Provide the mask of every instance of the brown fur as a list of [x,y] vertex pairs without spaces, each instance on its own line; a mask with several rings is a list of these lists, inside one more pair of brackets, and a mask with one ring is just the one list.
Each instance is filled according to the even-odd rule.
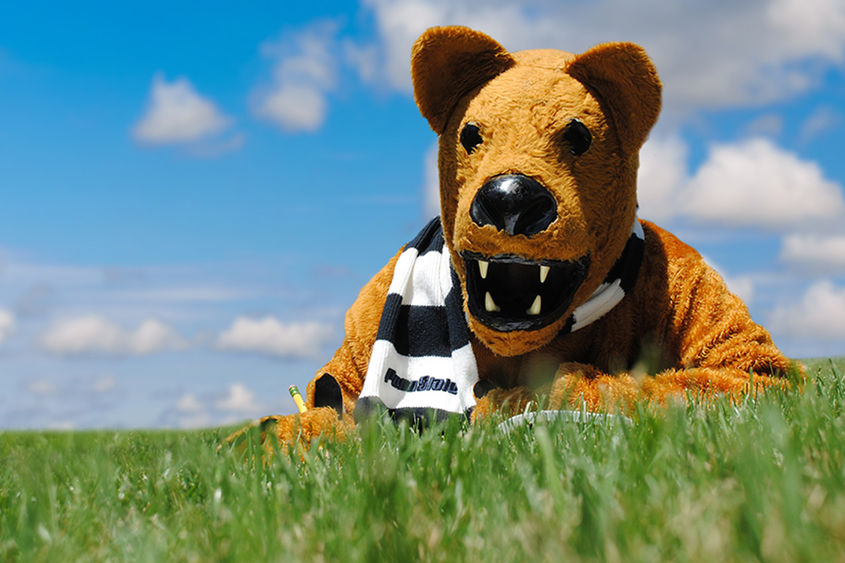
[[[514,254],[533,260],[574,260],[588,253],[592,259],[588,275],[561,319],[541,329],[500,332],[467,315],[480,376],[499,386],[477,402],[474,420],[501,409],[514,413],[537,399],[555,408],[585,404],[588,409],[628,408],[641,399],[660,404],[690,395],[704,398],[722,394],[738,398],[753,385],[759,389],[782,384],[791,364],[774,345],[767,331],[752,321],[746,308],[695,250],[652,223],[644,222],[645,254],[635,286],[623,301],[602,318],[574,333],[560,333],[567,316],[594,292],[622,252],[635,217],[638,152],[659,114],[661,86],[653,65],[640,47],[625,42],[600,45],[579,56],[551,49],[510,54],[488,36],[462,27],[434,28],[421,35],[412,52],[412,73],[419,110],[438,134],[443,232],[463,289],[466,309],[466,273],[459,252],[472,251],[485,255]],[[275,434],[283,443],[345,426],[361,390],[397,255],[365,286],[345,317],[346,338],[330,362],[317,373],[331,373],[341,386],[346,422],[332,416],[294,415],[276,420]],[[546,230],[531,236],[511,235],[490,225],[478,226],[469,216],[470,205],[480,187],[493,176],[513,173],[528,175],[543,184],[558,201],[557,218]],[[588,152],[575,157],[560,145],[560,128],[575,117],[591,130],[594,140]],[[470,155],[461,147],[458,134],[467,122],[478,123],[484,141]],[[307,405],[314,406],[314,381],[308,386]]]

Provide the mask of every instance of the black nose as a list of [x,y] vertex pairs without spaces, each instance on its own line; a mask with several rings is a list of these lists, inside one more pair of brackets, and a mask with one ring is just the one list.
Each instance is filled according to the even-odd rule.
[[550,192],[541,184],[532,178],[519,174],[496,176],[483,185],[474,198],[469,215],[478,226],[491,225],[512,235],[520,234],[528,236],[544,231],[556,218],[556,201]]

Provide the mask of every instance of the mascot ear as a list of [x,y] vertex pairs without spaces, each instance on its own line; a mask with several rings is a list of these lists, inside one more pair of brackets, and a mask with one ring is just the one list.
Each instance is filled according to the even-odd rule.
[[599,45],[576,57],[568,66],[567,72],[587,87],[598,99],[615,124],[622,150],[629,154],[637,152],[646,139],[649,131],[657,119],[661,104],[661,84],[654,65],[641,47],[631,43],[610,43]]
[[453,110],[459,101],[472,90],[490,80],[515,64],[514,59],[501,45],[485,34],[460,26],[433,27],[418,38],[413,47],[411,58],[411,72],[416,102],[422,115],[427,119],[431,127],[438,135],[442,133]]

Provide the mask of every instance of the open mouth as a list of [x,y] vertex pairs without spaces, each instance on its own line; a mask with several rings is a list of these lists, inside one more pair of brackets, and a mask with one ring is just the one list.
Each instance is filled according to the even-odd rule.
[[486,257],[469,251],[461,254],[465,261],[469,312],[484,324],[495,330],[506,332],[517,330],[535,330],[546,326],[559,319],[571,303],[576,292],[586,277],[590,262],[589,253],[576,261],[556,261],[552,260],[532,261],[516,255],[501,255]]

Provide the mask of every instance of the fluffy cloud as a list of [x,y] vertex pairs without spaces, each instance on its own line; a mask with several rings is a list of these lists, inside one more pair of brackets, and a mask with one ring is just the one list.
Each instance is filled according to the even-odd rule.
[[643,149],[639,185],[642,217],[664,220],[682,215],[699,221],[735,227],[759,227],[772,230],[783,230],[818,222],[834,222],[845,215],[845,204],[841,186],[825,178],[819,166],[814,162],[803,160],[766,139],[758,138],[711,146],[706,160],[691,177],[685,173],[686,146],[677,138],[649,141]]
[[7,340],[14,331],[16,327],[15,317],[11,312],[1,309],[0,310],[0,344]]
[[176,405],[176,410],[180,412],[193,413],[202,411],[206,408],[201,401],[192,393],[185,393],[179,400]]
[[438,144],[434,143],[428,150],[425,155],[424,162],[424,173],[423,194],[424,214],[426,218],[433,217],[440,214],[440,192],[438,162]]
[[171,414],[172,418],[170,424],[174,423],[180,428],[198,428],[207,427],[213,425],[215,421],[206,405],[201,401],[192,393],[185,393],[177,402],[175,408],[175,412]]
[[786,262],[815,271],[840,271],[845,272],[845,235],[833,235],[831,236],[794,234],[784,238],[781,250],[780,258]]
[[311,131],[317,129],[324,122],[327,111],[327,95],[336,85],[338,69],[337,64],[338,43],[335,38],[337,25],[329,22],[320,22],[297,34],[286,37],[278,42],[265,44],[262,48],[264,55],[275,59],[272,83],[257,91],[254,111],[258,116],[268,119],[286,131]]
[[258,318],[238,317],[228,329],[218,336],[217,345],[220,349],[256,353],[279,357],[296,358],[318,357],[322,347],[332,337],[333,331],[331,326],[315,322],[291,323],[283,323],[273,317]]
[[410,90],[408,54],[415,38],[430,25],[465,24],[489,33],[510,49],[557,47],[580,52],[601,41],[630,40],[643,44],[655,61],[666,85],[666,104],[670,112],[686,112],[704,107],[724,107],[739,104],[763,104],[806,90],[819,80],[818,68],[798,67],[795,63],[812,58],[824,64],[839,64],[845,57],[845,4],[837,0],[759,0],[720,4],[647,0],[635,3],[613,0],[574,4],[545,0],[526,1],[517,5],[506,0],[364,0],[373,13],[379,35],[376,53],[366,61],[367,69],[377,64],[381,72],[370,72],[374,80],[386,81],[397,89]]
[[256,402],[255,393],[240,382],[230,385],[225,395],[218,400],[215,405],[219,410],[232,413],[238,413],[245,414],[256,411],[261,409],[262,405]]
[[155,319],[149,319],[144,321],[134,329],[126,329],[98,315],[86,315],[56,321],[48,329],[41,339],[42,348],[51,353],[62,355],[100,354],[113,355],[146,355],[162,351],[183,349],[188,345],[181,336],[171,327]]
[[212,102],[199,95],[187,79],[180,78],[168,83],[162,75],[156,75],[153,80],[148,108],[133,130],[133,135],[136,140],[152,144],[162,144],[181,143],[200,140],[218,133],[227,127],[231,120],[222,114]]
[[659,222],[673,218],[679,213],[678,193],[690,181],[687,166],[688,147],[678,136],[670,137],[655,137],[646,142],[640,153],[640,164],[638,176],[638,199],[640,216]]
[[313,86],[287,84],[279,86],[265,95],[257,109],[258,115],[269,119],[277,124],[283,129],[289,131],[314,131],[323,123],[327,110],[327,104],[323,92]]
[[165,417],[168,426],[174,425],[180,428],[197,428],[208,427],[221,422],[215,419],[207,405],[192,393],[185,393],[178,400],[173,410],[167,413]]
[[816,163],[799,159],[799,157],[776,146],[769,140],[759,138],[733,144],[713,146],[707,160],[698,170],[684,192],[684,211],[693,218],[735,226],[753,226],[779,230],[785,227],[793,227],[808,221],[831,220],[842,216],[845,209],[841,187],[825,178],[820,168]]
[[770,316],[770,327],[773,332],[785,334],[800,338],[814,338],[822,341],[835,342],[845,342],[845,288],[836,286],[830,280],[822,280],[811,285],[798,303],[777,307]]

